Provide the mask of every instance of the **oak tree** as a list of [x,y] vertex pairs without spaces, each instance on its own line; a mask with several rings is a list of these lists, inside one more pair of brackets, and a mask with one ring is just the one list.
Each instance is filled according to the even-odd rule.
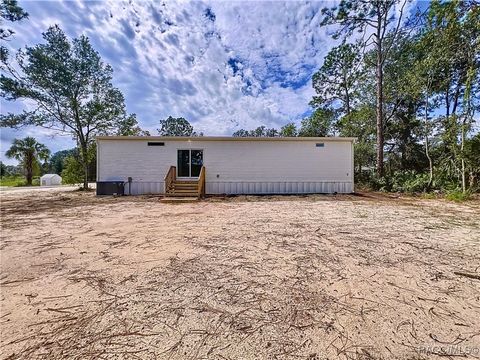
[[97,51],[95,51],[87,37],[83,35],[70,41],[58,26],[52,26],[42,36],[46,42],[17,51],[17,67],[3,61],[2,68],[7,75],[0,75],[0,89],[6,100],[30,100],[36,105],[33,109],[25,110],[21,113],[9,113],[0,115],[0,122],[3,127],[41,126],[58,132],[71,134],[78,144],[79,156],[84,173],[83,186],[88,188],[89,157],[88,148],[96,135],[112,132],[126,115],[123,93],[112,85],[112,67],[104,63]]

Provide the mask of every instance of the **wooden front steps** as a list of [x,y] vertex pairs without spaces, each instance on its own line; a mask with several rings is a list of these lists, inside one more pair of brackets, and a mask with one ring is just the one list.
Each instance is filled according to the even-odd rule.
[[172,182],[171,185],[167,191],[166,196],[187,197],[198,197],[198,182],[196,181],[177,181]]
[[206,167],[202,166],[199,176],[198,180],[180,180],[176,179],[176,167],[171,166],[165,178],[165,198],[169,197],[184,198],[195,198],[199,199],[205,195],[205,168]]

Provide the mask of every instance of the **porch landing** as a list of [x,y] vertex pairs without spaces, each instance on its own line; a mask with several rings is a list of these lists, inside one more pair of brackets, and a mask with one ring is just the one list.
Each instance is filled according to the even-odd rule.
[[179,197],[167,196],[169,197],[164,197],[160,199],[160,202],[163,203],[182,204],[180,203],[191,203],[198,202],[200,199],[197,197]]

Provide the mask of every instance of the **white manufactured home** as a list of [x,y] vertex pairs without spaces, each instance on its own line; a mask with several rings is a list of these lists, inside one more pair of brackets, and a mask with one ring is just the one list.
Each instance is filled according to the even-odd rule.
[[97,194],[121,193],[134,195],[139,194],[160,194],[180,196],[190,196],[207,194],[297,194],[320,193],[350,193],[354,191],[353,138],[328,137],[324,138],[282,137],[266,138],[217,137],[136,137],[102,136],[97,138]]

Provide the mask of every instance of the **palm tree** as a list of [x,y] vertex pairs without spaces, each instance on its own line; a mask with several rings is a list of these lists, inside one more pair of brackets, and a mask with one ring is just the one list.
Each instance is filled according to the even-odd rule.
[[27,185],[32,185],[32,182],[34,165],[42,160],[46,161],[50,154],[50,150],[46,146],[42,144],[37,142],[35,138],[31,137],[27,137],[23,139],[14,139],[13,143],[9,150],[5,153],[8,158],[13,158],[19,161],[23,167],[26,175]]

